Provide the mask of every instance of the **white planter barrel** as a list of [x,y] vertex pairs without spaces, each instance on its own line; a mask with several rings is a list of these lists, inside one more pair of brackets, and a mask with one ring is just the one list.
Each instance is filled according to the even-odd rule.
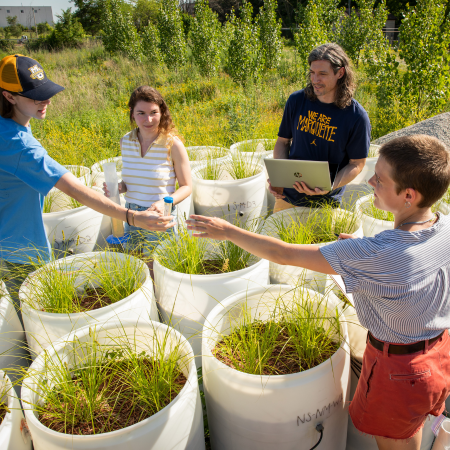
[[[322,423],[324,428],[323,439],[318,448],[325,450],[345,450],[347,433],[348,413],[347,403],[349,391],[350,357],[347,342],[347,328],[344,320],[341,329],[345,339],[338,351],[328,360],[310,370],[294,374],[271,376],[252,375],[234,370],[213,357],[212,350],[223,334],[229,334],[230,311],[235,308],[231,315],[236,321],[242,311],[240,307],[246,303],[253,317],[263,321],[276,306],[281,293],[285,304],[292,302],[292,286],[278,285],[262,287],[233,295],[214,308],[207,317],[203,331],[202,345],[204,385],[212,447],[215,450],[285,450],[310,449],[318,442],[320,435],[316,430],[316,425]],[[322,300],[321,293],[310,291],[312,299]],[[329,308],[339,306],[331,297],[328,301]]]
[[[327,275],[321,273],[295,266],[281,265],[271,261],[269,265],[270,280],[271,284],[291,284],[295,285],[301,281],[307,281],[311,288],[323,293],[328,283]],[[297,207],[281,211],[270,216],[266,219],[261,234],[280,239],[275,226],[275,220],[292,221],[298,223],[304,223],[310,214],[316,214],[320,212],[320,209],[313,209],[301,207]],[[357,218],[355,229],[351,232],[359,237],[363,237],[361,221]],[[321,247],[336,242],[332,242],[317,244]],[[343,210],[335,209],[336,214],[344,214]]]
[[236,180],[233,179],[225,169],[220,180],[202,180],[198,175],[199,166],[193,170],[192,174],[193,180],[193,200],[195,212],[197,214],[213,217],[219,217],[232,222],[238,219],[243,223],[260,217],[265,214],[265,188],[266,182],[265,173],[262,166],[260,166],[260,172],[252,177]]
[[176,272],[164,267],[155,259],[153,267],[157,302],[163,321],[177,329],[189,340],[195,354],[197,366],[201,365],[201,332],[205,318],[215,306],[228,296],[240,291],[257,287],[268,283],[269,261],[261,259],[255,261],[247,268],[234,272],[209,275],[192,275]]
[[243,154],[244,153],[256,153],[273,152],[276,141],[276,139],[253,139],[239,142],[234,144],[230,147],[230,152],[233,153],[239,152]]
[[117,157],[109,158],[98,162],[91,166],[92,176],[92,185],[97,187],[102,188],[105,181],[105,177],[103,171],[103,164],[110,162],[116,162],[118,169],[117,173],[119,180],[122,178],[122,155]]
[[194,214],[194,210],[193,199],[192,195],[190,195],[182,201],[176,205],[178,223],[183,223],[189,218],[191,214]]
[[[30,409],[25,409],[25,416],[32,435],[35,450],[83,450],[87,449],[94,450],[106,449],[111,450],[121,450],[125,449],[140,450],[201,450],[205,449],[202,410],[199,393],[196,369],[190,345],[174,330],[170,330],[168,337],[168,347],[180,344],[181,355],[179,368],[187,378],[186,384],[174,400],[156,414],[138,423],[120,430],[102,434],[82,436],[56,432],[44,426]],[[150,356],[154,354],[155,338],[161,343],[167,331],[167,327],[161,323],[142,321],[137,322],[125,319],[115,322],[102,323],[95,327],[96,337],[99,343],[116,345],[118,340],[125,339],[132,345],[136,344],[138,352],[143,351]],[[86,326],[58,341],[48,352],[48,357],[57,360],[67,361],[70,368],[74,363],[68,356],[75,344],[73,345],[75,334],[80,343],[91,342],[90,327]],[[35,377],[29,377],[24,380],[22,391],[22,400],[34,404],[41,400],[36,392]],[[45,362],[42,354],[33,362],[29,373],[43,373],[45,369]]]
[[13,382],[17,381],[22,375],[17,371],[22,367],[28,367],[29,363],[29,356],[26,347],[25,333],[14,306],[13,301],[10,296],[4,283],[0,280],[0,369],[8,372],[8,368],[13,370],[8,374]]
[[[33,358],[56,340],[73,331],[86,325],[92,325],[117,318],[135,320],[141,317],[158,321],[158,314],[153,291],[153,286],[148,267],[141,260],[142,274],[142,286],[129,296],[115,303],[92,311],[68,314],[44,312],[36,308],[32,308],[25,299],[32,299],[39,308],[39,298],[34,298],[32,289],[34,282],[29,277],[36,277],[43,268],[31,274],[23,284],[19,292],[19,297],[21,301],[22,315],[27,341]],[[101,260],[123,260],[134,257],[120,253],[110,252],[94,252],[60,259],[51,264],[55,265],[62,271],[76,271]],[[86,281],[83,274],[80,278],[76,279],[77,284]],[[99,287],[99,282],[91,281],[92,286]]]
[[[228,149],[223,147],[211,146],[191,146],[186,148],[189,157],[191,170],[197,167],[207,160],[207,159],[211,159],[216,162],[221,163],[229,159],[230,157],[229,152],[231,151]],[[211,152],[215,150],[221,150],[224,152],[224,156],[216,158],[210,158]]]
[[393,229],[394,227],[394,222],[384,220],[376,219],[364,213],[364,208],[373,200],[373,195],[368,195],[361,198],[356,202],[355,211],[361,218],[363,228],[364,236],[369,237],[373,237],[383,231]]
[[90,252],[94,250],[97,244],[100,246],[104,245],[104,241],[108,235],[104,236],[109,230],[107,221],[103,221],[104,215],[86,206],[82,206],[77,208],[47,213],[43,213],[43,221],[47,237],[52,247],[56,253],[61,252],[61,253],[70,252],[74,254]]
[[10,379],[6,376],[4,372],[0,370],[0,387],[1,401],[7,404],[9,409],[0,425],[0,448],[3,450],[31,450],[32,446],[30,435],[23,428],[21,422],[25,419],[18,398],[14,393]]

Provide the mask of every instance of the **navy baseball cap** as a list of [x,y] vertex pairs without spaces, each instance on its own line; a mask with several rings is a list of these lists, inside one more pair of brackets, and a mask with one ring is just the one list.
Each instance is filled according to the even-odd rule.
[[0,62],[0,87],[10,92],[19,93],[23,96],[34,100],[41,101],[47,100],[63,90],[64,88],[48,79],[41,65],[33,59],[20,54],[5,56]]

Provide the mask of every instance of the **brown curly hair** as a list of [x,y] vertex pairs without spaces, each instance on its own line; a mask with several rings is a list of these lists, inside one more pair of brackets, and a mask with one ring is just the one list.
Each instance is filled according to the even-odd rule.
[[137,103],[142,100],[143,101],[156,104],[160,107],[161,117],[159,127],[159,132],[166,135],[179,135],[173,123],[172,118],[167,105],[161,94],[155,89],[147,85],[143,85],[135,89],[132,93],[128,103],[130,119],[130,123],[133,128],[135,126],[135,122],[133,118],[133,111]]
[[[334,72],[336,74],[340,68],[345,68],[345,73],[337,82],[337,86],[334,104],[342,109],[350,105],[356,88],[355,77],[350,65],[350,60],[346,53],[338,44],[332,43],[326,43],[312,50],[308,58],[309,67],[313,61],[325,60],[330,62]],[[314,101],[317,99],[311,81],[304,90],[306,95],[309,100]]]

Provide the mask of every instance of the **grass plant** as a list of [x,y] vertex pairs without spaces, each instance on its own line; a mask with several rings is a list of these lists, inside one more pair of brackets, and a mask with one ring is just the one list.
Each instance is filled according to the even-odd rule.
[[[268,307],[263,302],[252,309],[247,302],[237,305],[228,312],[230,319],[230,328],[226,330],[213,350],[215,357],[236,370],[255,375],[280,375],[299,372],[310,369],[330,358],[338,349],[342,342],[340,323],[338,311],[327,306],[326,297],[313,301],[311,291],[299,286],[286,294],[293,295],[293,301],[286,301],[285,294],[278,297],[274,306]],[[261,319],[261,310],[268,310],[265,318]]]
[[210,159],[216,159],[224,157],[228,154],[228,149],[221,147],[212,146],[210,147],[202,147],[198,148],[192,147],[187,147],[187,151],[190,161],[202,161]]
[[[117,302],[127,297],[141,287],[143,275],[143,262],[131,256],[113,258],[114,252],[97,253],[94,260],[85,258],[81,256],[73,258],[66,262],[54,261],[41,267],[33,274],[28,279],[28,289],[24,291],[25,295],[22,301],[32,308],[47,312],[68,314],[86,311]],[[87,294],[95,299],[86,302]]]
[[3,378],[0,382],[0,424],[2,423],[7,413],[10,413],[11,411],[8,407],[8,397],[9,391],[12,387],[11,383],[9,386],[8,386],[6,373],[3,373]]
[[243,156],[239,152],[232,155],[230,160],[225,162],[224,165],[225,170],[227,171],[234,180],[245,179],[256,175],[260,173],[263,169],[257,157],[253,157],[249,159]]
[[237,150],[240,152],[248,153],[261,152],[270,151],[274,149],[275,144],[276,140],[274,139],[263,139],[259,140],[251,140],[248,142],[242,142],[239,146]]
[[375,197],[371,196],[370,200],[363,205],[362,209],[363,213],[367,215],[376,219],[387,221],[392,221],[392,223],[395,219],[393,213],[379,209],[374,205],[374,198]]
[[176,272],[194,275],[206,275],[214,273],[226,273],[244,269],[254,261],[254,257],[249,253],[229,241],[217,242],[213,240],[195,238],[182,224],[178,229],[178,237],[174,234],[169,236],[165,239],[163,244],[156,248],[153,258],[163,266]]
[[335,209],[328,205],[318,209],[312,209],[308,212],[299,212],[295,209],[289,210],[288,214],[271,216],[268,220],[270,225],[270,234],[279,237],[282,241],[293,244],[315,244],[336,241],[340,233],[353,233],[356,228],[358,219],[352,212],[345,210]]
[[207,159],[206,164],[197,170],[197,174],[201,179],[206,180],[220,180],[224,172],[224,167],[222,163],[216,160],[212,159]]
[[[169,404],[178,395],[187,380],[180,369],[181,359],[180,343],[171,340],[169,327],[165,334],[143,335],[126,338],[125,331],[117,337],[113,335],[100,339],[95,331],[89,329],[89,342],[76,341],[68,343],[66,354],[45,351],[43,370],[29,370],[23,383],[41,398],[35,403],[24,406],[33,410],[44,425],[55,431],[68,434],[92,435],[110,432],[130,426],[155,414]],[[70,367],[67,361],[73,361]]]

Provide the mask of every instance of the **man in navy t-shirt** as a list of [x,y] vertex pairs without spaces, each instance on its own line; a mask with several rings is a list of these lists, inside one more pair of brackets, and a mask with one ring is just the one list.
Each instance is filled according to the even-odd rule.
[[275,212],[295,206],[309,206],[326,203],[338,206],[345,189],[345,185],[352,181],[362,170],[369,152],[371,127],[367,113],[357,101],[352,98],[355,88],[354,77],[349,64],[349,59],[342,48],[336,44],[324,44],[311,51],[308,60],[310,67],[310,82],[306,88],[293,93],[287,101],[274,150],[274,158],[317,161],[328,161],[331,165],[338,165],[338,170],[332,191],[312,190],[303,182],[297,182],[290,188],[269,187],[276,198]]

